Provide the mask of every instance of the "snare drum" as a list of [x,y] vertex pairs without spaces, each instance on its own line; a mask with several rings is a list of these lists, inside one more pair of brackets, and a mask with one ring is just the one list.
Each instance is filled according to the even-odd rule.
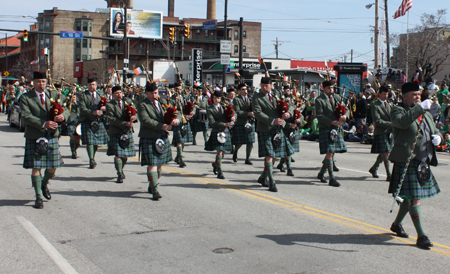
[[207,111],[205,110],[199,110],[199,121],[204,123],[208,121],[207,115]]

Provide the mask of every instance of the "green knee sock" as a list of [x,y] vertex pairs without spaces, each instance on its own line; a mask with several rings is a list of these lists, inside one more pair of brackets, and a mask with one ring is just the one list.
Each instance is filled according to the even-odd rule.
[[86,147],[88,156],[90,161],[90,162],[94,161],[94,156],[95,154],[94,149],[94,145],[87,145]]
[[334,180],[335,179],[333,171],[333,160],[327,160],[327,158],[324,162],[326,163],[326,168],[327,168],[330,180]]
[[38,176],[31,176],[31,179],[34,186],[36,199],[38,201],[42,201],[42,189],[41,191],[42,185],[42,180],[41,175],[36,175]]
[[268,165],[268,170],[267,175],[269,179],[269,184],[275,184],[274,178],[273,175],[273,162],[268,162],[270,163],[264,163]]
[[120,175],[122,174],[123,170],[123,164],[122,159],[118,158],[120,159],[115,159],[114,161],[115,167],[117,171],[117,174]]
[[159,170],[157,171],[158,175],[158,180],[161,176],[161,170]]
[[96,153],[98,149],[98,145],[93,145],[94,149],[94,156],[95,158],[95,153]]
[[42,180],[42,186],[44,186],[45,187],[48,183],[51,178],[54,174],[55,173],[51,173],[46,170],[45,171],[44,176]]
[[77,147],[77,142],[75,140],[71,139],[70,140],[69,142],[72,154],[75,154]]
[[[269,170],[269,163],[265,162],[264,165],[264,169],[261,175],[260,174],[259,180],[265,180],[267,178]],[[271,162],[270,164],[272,164]]]
[[223,158],[222,156],[217,154],[216,157],[216,166],[219,174],[222,173],[222,158]]
[[207,131],[203,131],[204,142],[206,143],[208,139],[208,136]]
[[327,161],[326,163],[327,160],[325,158],[322,162],[322,164],[323,164],[319,173],[320,175],[324,175],[325,172],[327,168],[327,163],[326,165]]
[[412,219],[413,223],[419,237],[425,234],[423,230],[420,218],[420,205],[410,205],[409,208],[410,215]]
[[182,146],[177,146],[177,157],[179,161],[182,161],[182,153],[183,149]]
[[127,163],[128,159],[127,157],[123,157],[122,159],[121,157],[122,163],[122,170],[124,168]]
[[384,164],[386,171],[387,175],[390,176],[391,176],[390,168],[389,166],[389,162],[388,158],[383,158]]
[[251,144],[247,144],[246,147],[246,161],[248,161],[250,157],[252,151],[253,145]]
[[398,225],[401,224],[404,218],[408,212],[409,210],[409,205],[410,201],[408,199],[404,199],[404,200],[400,205],[400,207],[397,215],[395,220],[394,221],[394,225]]
[[377,155],[379,156],[377,157],[376,161],[371,168],[371,169],[376,170],[378,170],[379,166],[381,163],[382,161],[383,163],[383,157],[382,159],[381,155]]
[[286,162],[285,158],[281,158],[280,161],[279,165],[281,166],[284,165],[285,161]]
[[149,181],[150,186],[153,194],[157,192],[158,192],[158,172],[147,172],[147,174]]
[[290,155],[287,159],[286,157],[286,164],[288,169],[291,169],[291,157]]

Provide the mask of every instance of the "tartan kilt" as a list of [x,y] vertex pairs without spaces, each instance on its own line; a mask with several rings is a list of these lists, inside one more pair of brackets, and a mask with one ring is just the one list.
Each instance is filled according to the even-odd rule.
[[31,168],[40,169],[51,169],[58,168],[62,166],[62,160],[59,151],[59,146],[58,137],[55,137],[48,140],[49,148],[47,154],[43,155],[36,155],[36,139],[26,139],[23,167],[27,169]]
[[319,128],[319,140],[320,154],[333,153],[343,153],[347,152],[346,144],[345,143],[342,134],[338,134],[338,140],[335,144],[330,139],[330,130],[332,129],[325,129],[321,128],[320,130]]
[[71,123],[67,125],[67,135],[70,136],[78,136],[78,134],[76,134],[76,128],[78,125],[79,124],[78,119],[75,119],[75,120],[71,122]]
[[208,151],[212,151],[221,150],[227,152],[231,152],[232,148],[230,134],[230,132],[225,132],[226,138],[226,142],[223,144],[219,143],[217,140],[217,134],[220,132],[211,132],[209,138],[205,144],[205,146],[204,150]]
[[127,135],[130,141],[130,142],[129,146],[124,149],[121,148],[119,144],[119,138],[122,134],[116,135],[110,135],[109,137],[107,153],[108,156],[125,157],[133,157],[136,155],[133,137],[133,135],[130,131]]
[[85,145],[103,145],[108,143],[108,135],[107,133],[103,122],[99,122],[100,128],[98,132],[94,133],[90,130],[90,121],[86,121],[84,122],[83,122],[81,127],[82,131],[82,137],[81,135],[82,144]]
[[[420,163],[420,160],[413,159],[410,163],[401,189],[399,195],[403,197],[407,197],[411,199],[419,199],[430,198],[435,196],[440,193],[440,189],[436,180],[430,169],[431,176],[429,181],[422,186],[420,186],[417,176],[417,168]],[[406,163],[400,163],[394,162],[393,170],[391,180],[389,186],[388,193],[393,193],[397,190],[398,184],[400,181],[401,175]]]
[[273,128],[269,133],[265,132],[258,132],[258,157],[266,157],[268,156],[276,158],[285,158],[294,154],[294,151],[289,141],[285,136],[283,131],[280,132],[281,136],[281,144],[275,150],[272,143],[272,138],[277,134],[277,130]]
[[291,129],[288,130],[284,130],[285,135],[288,141],[291,145],[295,153],[301,152],[300,151],[299,140],[301,139],[300,136],[300,132],[298,130],[294,130],[295,134],[296,134],[296,138],[293,144],[289,140],[289,134],[294,131]]
[[371,153],[375,153],[379,154],[380,153],[387,153],[391,152],[392,148],[392,142],[393,141],[389,142],[388,134],[384,134],[380,135],[374,135],[371,151]]
[[252,124],[253,129],[251,133],[247,134],[245,130],[245,126],[243,125],[235,125],[232,129],[233,134],[232,139],[232,144],[235,145],[251,144],[255,143],[255,126],[256,125]]
[[193,133],[207,131],[208,127],[208,121],[204,122],[200,122],[197,117],[191,122],[191,129]]
[[193,142],[193,138],[191,130],[191,127],[189,123],[187,123],[186,125],[185,123],[187,133],[186,134],[184,137],[182,137],[181,132],[181,124],[177,126],[173,127],[173,132],[172,145],[176,146],[179,143],[186,143]]
[[166,150],[163,154],[159,154],[156,150],[155,145],[157,138],[140,138],[141,156],[141,166],[160,166],[168,163],[173,160],[172,156],[172,152],[170,147],[170,143],[168,138],[164,138],[165,146]]

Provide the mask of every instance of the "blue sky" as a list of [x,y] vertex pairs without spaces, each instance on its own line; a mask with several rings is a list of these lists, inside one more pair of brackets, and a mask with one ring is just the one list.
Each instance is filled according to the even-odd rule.
[[[279,58],[302,59],[316,61],[326,60],[343,61],[345,54],[350,62],[350,52],[353,48],[355,62],[365,62],[370,64],[373,59],[373,50],[374,46],[371,42],[375,20],[375,14],[374,7],[366,10],[365,5],[372,3],[376,0],[323,0],[319,1],[303,0],[279,0],[275,1],[261,0],[228,0],[228,19],[237,20],[242,16],[245,20],[262,22],[262,38],[261,45],[263,57],[275,57],[274,40],[285,41],[279,48]],[[50,9],[56,7],[67,10],[75,10],[86,9],[93,12],[97,8],[105,8],[107,3],[103,0],[79,0],[75,1],[59,0],[40,0],[38,5],[34,0],[20,0],[20,4],[14,1],[4,1],[0,15],[0,28],[17,29],[26,28],[34,20],[30,18],[23,18],[22,15],[28,15],[35,16],[44,9]],[[175,0],[175,16],[182,18],[206,18],[206,0]],[[421,13],[435,13],[447,1],[437,0],[413,0],[413,7],[410,11],[410,28],[419,23]],[[388,0],[389,28],[391,33],[406,33],[407,16],[393,20],[392,16],[401,4],[401,0]],[[167,16],[167,1],[141,0],[134,0],[135,9],[163,11]],[[218,20],[223,20],[225,0],[216,0],[216,16]],[[380,9],[380,19],[384,19],[384,10]],[[384,0],[380,0],[380,6],[384,8]],[[4,38],[4,32],[0,32],[0,36]]]

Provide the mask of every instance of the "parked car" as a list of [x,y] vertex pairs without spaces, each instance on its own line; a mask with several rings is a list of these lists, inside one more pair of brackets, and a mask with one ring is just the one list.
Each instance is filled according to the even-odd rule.
[[17,126],[21,132],[24,132],[25,130],[25,124],[22,118],[21,114],[20,103],[20,98],[22,95],[21,93],[16,99],[10,109],[10,118],[9,123],[10,127],[14,127]]

